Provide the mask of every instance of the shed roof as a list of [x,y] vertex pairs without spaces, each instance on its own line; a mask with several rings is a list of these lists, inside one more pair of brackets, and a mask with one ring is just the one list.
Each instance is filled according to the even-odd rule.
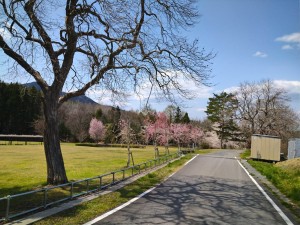
[[280,137],[276,136],[268,135],[254,134],[251,136],[264,137],[269,138],[273,138],[280,139]]

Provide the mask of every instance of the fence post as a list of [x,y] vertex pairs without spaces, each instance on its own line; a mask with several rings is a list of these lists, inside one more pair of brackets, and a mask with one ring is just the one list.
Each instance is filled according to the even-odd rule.
[[44,207],[45,209],[47,205],[47,201],[48,189],[47,188],[45,189],[44,190]]
[[102,176],[100,176],[99,186],[99,190],[103,189],[102,188]]
[[74,190],[74,185],[72,181],[71,184],[70,197],[72,200],[73,196],[73,190],[74,192],[73,188]]
[[86,189],[86,193],[90,192],[89,191],[89,180],[86,180],[86,187],[87,185]]
[[113,177],[112,184],[116,183],[115,182],[115,172],[112,172]]
[[5,220],[8,221],[9,219],[9,214],[10,202],[11,196],[9,195],[8,194],[7,199],[6,212],[5,216]]

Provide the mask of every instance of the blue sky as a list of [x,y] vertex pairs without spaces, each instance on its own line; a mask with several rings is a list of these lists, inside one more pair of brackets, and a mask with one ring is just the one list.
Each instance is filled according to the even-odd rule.
[[[300,15],[299,0],[204,0],[200,0],[199,6],[199,10],[202,16],[198,25],[194,28],[196,36],[207,50],[212,49],[218,54],[214,61],[213,72],[215,76],[214,83],[217,83],[219,88],[226,88],[244,80],[258,80],[264,78],[276,79],[299,80],[300,70],[300,56],[299,45],[297,49],[282,50],[282,46],[289,44],[281,41],[276,41],[277,38],[294,33],[300,32]],[[300,45],[300,41],[296,44]]]
[[[197,90],[199,97],[191,101],[185,101],[186,108],[184,110],[188,112],[191,118],[200,119],[205,117],[204,111],[207,105],[208,97],[212,96],[212,93],[217,93],[224,90],[229,91],[233,89],[243,82],[260,81],[266,79],[274,80],[276,85],[287,90],[292,99],[291,105],[296,111],[300,112],[300,11],[299,0],[199,0],[198,7],[201,17],[198,24],[185,34],[190,40],[198,39],[200,47],[204,47],[208,51],[212,51],[218,54],[213,60],[212,71],[213,77],[210,82],[214,84],[211,88],[204,87]],[[151,106],[159,110],[163,110],[167,103],[158,102],[152,99]],[[125,107],[135,109],[139,104],[133,100]]]
[[[278,87],[286,88],[292,98],[291,106],[300,113],[300,0],[199,0],[197,6],[201,15],[198,24],[191,29],[185,34],[190,40],[199,39],[199,47],[203,47],[208,51],[214,51],[217,55],[213,60],[212,73],[213,78],[209,81],[214,85],[210,87],[205,87],[198,89],[189,84],[188,88],[198,94],[198,97],[193,100],[184,102],[185,107],[184,110],[188,112],[190,116],[195,119],[201,119],[205,117],[204,111],[206,107],[208,99],[213,93],[217,93],[224,90],[231,90],[238,86],[241,82],[249,81],[260,81],[264,79],[274,80]],[[120,106],[125,109],[130,109],[139,110],[143,103],[135,97],[129,97],[127,101]],[[100,98],[98,91],[90,91],[86,94],[102,104],[112,104],[108,97],[104,97]],[[158,101],[151,98],[150,103],[152,107],[158,110],[162,110],[169,104],[166,102]]]

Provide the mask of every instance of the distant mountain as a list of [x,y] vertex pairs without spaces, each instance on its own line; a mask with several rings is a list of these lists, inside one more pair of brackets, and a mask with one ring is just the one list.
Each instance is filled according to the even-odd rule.
[[[98,106],[98,103],[97,103],[88,97],[84,95],[82,95],[80,96],[71,98],[70,101],[83,103],[90,104],[97,104]],[[30,82],[32,83],[21,84],[24,86],[29,88],[33,87],[37,89],[37,90],[41,90],[40,86],[35,82]],[[67,94],[65,92],[61,92],[63,93],[61,95]]]

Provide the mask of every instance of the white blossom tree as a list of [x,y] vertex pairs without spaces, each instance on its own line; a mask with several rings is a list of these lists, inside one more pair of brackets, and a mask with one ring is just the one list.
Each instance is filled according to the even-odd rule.
[[105,132],[105,127],[102,122],[98,120],[95,118],[93,118],[90,123],[89,132],[90,137],[98,143],[104,136]]

